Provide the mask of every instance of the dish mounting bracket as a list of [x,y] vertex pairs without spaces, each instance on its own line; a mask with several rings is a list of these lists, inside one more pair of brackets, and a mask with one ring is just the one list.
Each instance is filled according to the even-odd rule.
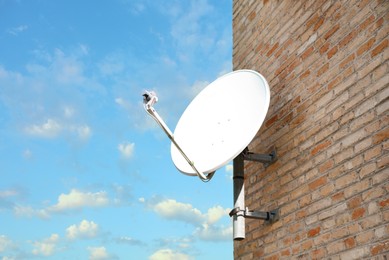
[[246,218],[256,219],[260,219],[268,221],[271,223],[272,223],[279,220],[279,209],[276,209],[268,212],[256,211],[249,211],[247,207],[245,210],[241,210],[240,207],[235,207],[237,208],[232,209],[230,213],[229,212],[230,217],[235,216],[233,215],[242,216]]
[[275,162],[277,159],[277,154],[275,149],[272,150],[271,153],[267,154],[258,154],[250,152],[248,148],[245,148],[245,150],[243,150],[242,155],[244,160],[254,161],[258,162],[263,163],[265,167],[267,167],[271,164]]
[[247,160],[263,163],[266,167],[273,163],[277,160],[277,155],[274,148],[270,154],[257,154],[249,152],[248,148],[246,148],[233,160],[233,177],[234,199],[234,207],[229,214],[233,219],[233,236],[234,240],[241,240],[245,239],[245,219],[247,218],[264,220],[270,223],[277,222],[280,218],[280,213],[279,209],[275,209],[270,211],[265,212],[261,211],[249,211],[247,207],[245,207],[244,166],[244,161]]

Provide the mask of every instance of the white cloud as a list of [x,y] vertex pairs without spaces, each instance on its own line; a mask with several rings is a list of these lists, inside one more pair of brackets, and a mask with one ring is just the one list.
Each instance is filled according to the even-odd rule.
[[229,164],[225,166],[225,170],[227,174],[226,173],[226,177],[230,180],[234,179],[233,178],[233,164]]
[[[79,139],[84,140],[88,139],[91,136],[92,132],[91,128],[87,124],[81,125],[67,124],[61,123],[57,119],[48,118],[45,123],[39,124],[34,124],[26,127],[25,132],[29,135],[44,138],[53,138],[57,137],[62,133],[75,133]],[[68,108],[64,110],[65,116],[70,116],[73,112]]]
[[59,241],[59,235],[57,234],[52,234],[50,237],[45,239],[41,241],[37,241],[33,242],[33,246],[35,247],[32,251],[33,254],[39,256],[39,255],[46,256],[51,256],[55,252],[57,244]]
[[63,113],[66,118],[70,118],[74,116],[75,113],[75,109],[73,107],[69,106],[65,106],[63,109]]
[[76,130],[80,139],[82,140],[86,140],[87,139],[91,136],[92,132],[90,127],[86,125],[82,125],[84,126],[80,126],[76,127]]
[[177,220],[196,225],[200,224],[204,219],[204,217],[198,209],[194,208],[191,204],[178,202],[172,199],[167,199],[158,202],[154,204],[149,204],[148,206],[159,215],[167,219],[173,220]]
[[118,149],[123,158],[127,159],[131,158],[134,152],[135,144],[133,143],[122,143],[118,145]]
[[209,209],[208,208],[207,217],[207,223],[212,224],[216,223],[217,222],[223,217],[229,214],[230,210],[228,209],[224,209],[224,208],[220,206],[216,206]]
[[231,240],[232,236],[232,226],[227,226],[229,227],[211,225],[204,223],[201,227],[197,228],[194,234],[201,239],[207,241],[226,241]]
[[9,238],[4,235],[0,235],[0,253],[4,252],[9,249],[13,247],[14,246],[12,241]]
[[158,199],[153,199],[149,201],[143,198],[139,198],[139,202],[143,203],[150,209],[162,217],[169,220],[176,220],[195,225],[194,236],[202,240],[215,241],[230,240],[232,236],[232,225],[225,226],[216,224],[223,218],[229,218],[228,214],[230,209],[225,209],[220,206],[215,206],[208,209],[207,213],[203,213],[199,210],[191,205],[192,204],[178,202],[172,199],[166,199],[162,200]]
[[50,211],[56,212],[60,212],[70,210],[80,209],[84,207],[99,207],[106,206],[109,202],[109,200],[106,192],[102,191],[94,193],[90,192],[84,192],[74,189],[72,189],[69,194],[61,194],[58,199],[58,203],[50,208],[49,207]]
[[124,244],[134,246],[144,246],[145,244],[145,243],[137,239],[136,239],[129,237],[120,237],[115,239],[115,242],[119,244]]
[[44,219],[46,219],[50,217],[50,216],[49,212],[45,209],[35,209],[29,206],[24,206],[16,205],[13,209],[15,215],[19,217],[38,217]]
[[16,27],[10,28],[8,29],[7,32],[8,33],[13,35],[16,36],[20,33],[27,30],[28,28],[28,26],[26,25],[21,25]]
[[92,221],[82,220],[79,225],[73,225],[69,226],[66,230],[67,238],[72,240],[79,239],[89,238],[93,238],[97,236],[99,232],[99,227],[96,223]]
[[56,120],[52,119],[47,119],[45,123],[38,125],[36,124],[29,126],[26,127],[25,130],[27,134],[40,137],[47,138],[51,138],[55,137],[61,132],[62,128],[62,127]]
[[188,260],[193,259],[195,258],[188,256],[190,255],[185,254],[169,249],[161,249],[157,251],[154,254],[149,257],[149,260]]
[[103,247],[88,247],[89,255],[89,260],[104,260],[113,258],[108,254],[108,253],[105,247],[101,246]]

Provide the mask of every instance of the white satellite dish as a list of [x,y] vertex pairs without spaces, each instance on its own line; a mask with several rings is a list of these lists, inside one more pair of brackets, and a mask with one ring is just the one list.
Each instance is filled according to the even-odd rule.
[[271,222],[279,220],[279,213],[278,209],[267,212],[250,211],[245,207],[244,192],[244,160],[250,160],[270,164],[277,160],[275,150],[270,154],[255,154],[248,152],[247,147],[257,133],[264,121],[269,107],[270,99],[270,92],[268,84],[264,77],[257,72],[250,70],[239,70],[227,74],[219,78],[210,84],[196,96],[186,109],[180,119],[173,134],[152,106],[159,100],[153,91],[144,93],[144,108],[158,123],[172,141],[171,150],[172,159],[178,170],[187,175],[197,176],[204,181],[209,181],[216,170],[234,160],[234,207],[230,214],[233,219],[233,235],[236,240],[245,239],[245,218],[263,219]]
[[[239,70],[227,74],[219,78],[210,84],[196,96],[183,113],[174,131],[174,139],[180,146],[187,156],[196,166],[198,170],[206,175],[212,173],[227,164],[244,150],[256,135],[264,120],[268,110],[270,99],[270,92],[268,84],[263,76],[257,72],[250,70]],[[174,163],[178,170],[185,174],[197,176],[196,172],[182,155],[173,142],[171,148],[171,155]]]

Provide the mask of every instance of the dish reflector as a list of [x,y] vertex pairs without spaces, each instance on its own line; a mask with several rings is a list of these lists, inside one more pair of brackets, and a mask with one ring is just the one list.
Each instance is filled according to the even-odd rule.
[[[270,92],[268,84],[264,77],[257,72],[250,70],[239,70],[227,74],[219,78],[210,84],[196,96],[183,113],[174,131],[174,138],[181,148],[196,166],[198,170],[208,175],[227,164],[244,150],[252,140],[261,126],[266,116],[270,101]],[[179,171],[185,174],[190,175],[197,176],[197,174],[188,162],[173,143],[171,146],[171,155],[173,162]]]

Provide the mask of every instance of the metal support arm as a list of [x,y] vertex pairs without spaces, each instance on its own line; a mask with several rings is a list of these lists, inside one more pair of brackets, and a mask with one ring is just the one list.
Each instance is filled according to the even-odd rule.
[[242,153],[244,160],[256,161],[257,162],[263,163],[265,166],[266,167],[273,163],[277,160],[277,155],[275,150],[274,150],[269,154],[258,154],[250,152],[249,151],[247,147]]
[[260,219],[268,221],[271,223],[272,223],[279,220],[279,209],[276,209],[268,212],[256,211],[249,211],[247,207],[245,210],[241,210],[238,206],[237,208],[232,209],[230,213],[229,212],[230,217],[234,216],[235,215],[239,215],[245,217],[245,218]]

